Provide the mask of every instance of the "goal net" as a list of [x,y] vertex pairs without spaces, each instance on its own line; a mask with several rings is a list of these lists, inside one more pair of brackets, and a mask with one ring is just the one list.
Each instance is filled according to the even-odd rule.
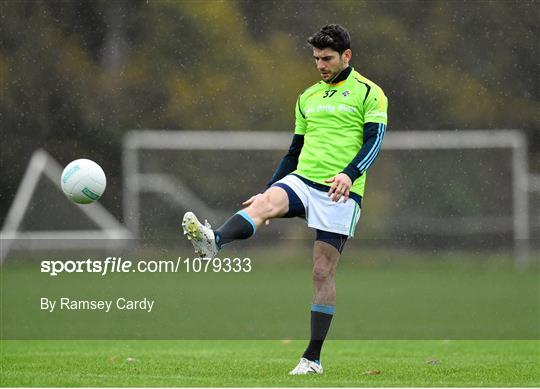
[[[420,131],[387,133],[380,157],[368,173],[362,215],[353,245],[422,249],[465,249],[469,250],[514,249],[517,263],[526,262],[530,231],[526,138],[518,131],[479,131]],[[262,190],[289,146],[292,134],[280,132],[147,131],[132,131],[124,139],[124,216],[127,226],[139,236],[152,239],[177,236],[182,214],[189,209],[218,226],[229,215],[241,208],[241,202]],[[301,220],[288,221],[276,220],[258,239],[259,243],[277,237],[283,240],[300,239],[312,240],[313,236]]]

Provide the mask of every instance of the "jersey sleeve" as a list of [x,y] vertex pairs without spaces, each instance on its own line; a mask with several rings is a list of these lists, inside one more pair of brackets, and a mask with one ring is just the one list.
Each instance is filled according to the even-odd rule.
[[367,96],[364,103],[364,123],[381,123],[387,126],[387,118],[388,100],[381,88],[375,85]]
[[365,173],[367,169],[371,166],[379,154],[386,131],[386,125],[382,123],[373,123],[371,122],[364,125],[363,141],[363,145],[355,157],[346,167],[342,172],[350,176],[352,183],[358,178]]
[[296,102],[295,113],[295,129],[294,133],[298,135],[305,135],[307,127],[307,123],[305,115],[303,110],[301,107],[301,97],[300,95]]
[[296,169],[298,164],[298,159],[302,149],[304,142],[304,136],[302,135],[295,134],[289,149],[287,153],[282,160],[278,166],[274,174],[271,179],[267,184],[266,189],[282,178]]
[[364,103],[363,145],[355,157],[345,168],[342,172],[349,176],[353,182],[365,173],[375,160],[380,152],[382,143],[386,132],[388,100],[381,88],[375,85],[369,90]]

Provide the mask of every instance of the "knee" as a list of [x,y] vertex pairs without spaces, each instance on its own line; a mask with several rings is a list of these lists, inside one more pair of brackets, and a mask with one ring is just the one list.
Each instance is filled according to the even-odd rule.
[[331,266],[329,261],[325,260],[316,260],[314,265],[312,274],[313,278],[313,281],[318,283],[327,281],[333,277],[333,270]]
[[254,210],[255,209],[258,214],[262,215],[266,215],[271,214],[273,210],[273,206],[268,195],[266,194],[262,194],[255,199],[251,206]]

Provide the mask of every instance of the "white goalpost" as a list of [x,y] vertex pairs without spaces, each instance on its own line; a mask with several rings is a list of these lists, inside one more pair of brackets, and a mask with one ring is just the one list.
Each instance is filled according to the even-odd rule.
[[[207,214],[220,212],[206,203],[185,183],[167,172],[144,173],[141,168],[145,164],[141,154],[148,152],[171,151],[192,151],[196,150],[212,152],[225,151],[263,151],[280,150],[284,153],[290,144],[291,134],[286,132],[258,132],[238,131],[232,132],[141,130],[129,132],[124,139],[123,164],[124,178],[124,219],[127,226],[135,235],[139,235],[141,210],[140,195],[146,193],[152,193],[166,196],[170,202],[185,209],[198,209]],[[399,150],[409,153],[425,150],[471,150],[486,149],[507,150],[512,154],[509,160],[511,175],[511,181],[507,183],[512,187],[511,199],[512,215],[511,229],[514,243],[516,264],[523,265],[528,261],[528,244],[530,237],[529,220],[527,146],[526,137],[518,130],[469,130],[465,131],[412,131],[390,132],[386,135],[383,150]],[[384,158],[384,151],[380,158]]]

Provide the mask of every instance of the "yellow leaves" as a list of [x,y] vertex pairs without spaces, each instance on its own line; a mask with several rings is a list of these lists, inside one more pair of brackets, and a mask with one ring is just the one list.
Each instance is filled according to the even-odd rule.
[[[83,21],[77,14],[78,6],[65,3],[60,14],[59,7],[43,5],[31,11],[28,7],[10,6],[8,11],[15,22],[5,23],[15,47],[0,57],[0,80],[4,86],[12,77],[27,84],[27,91],[41,90],[30,85],[44,85],[48,79],[42,73],[53,74],[58,80],[58,94],[70,102],[85,101],[81,110],[91,116],[89,127],[95,126],[92,121],[110,108],[110,118],[131,127],[148,123],[155,127],[171,127],[217,129],[289,130],[293,119],[294,103],[299,93],[319,79],[305,38],[323,23],[317,15],[326,15],[335,8],[329,3],[318,3],[310,10],[316,18],[308,20],[298,2],[272,8],[253,2],[248,11],[243,2],[210,0],[150,1],[131,8],[118,8],[111,2],[92,3],[87,9],[97,20]],[[534,42],[528,24],[516,23],[510,28],[505,19],[517,20],[501,2],[487,7],[468,4],[465,9],[450,2],[438,1],[416,7],[404,7],[398,13],[390,3],[347,1],[340,2],[340,22],[350,29],[354,51],[352,66],[381,86],[390,100],[391,120],[404,128],[432,126],[437,128],[523,126],[535,127],[539,108],[532,89]],[[108,39],[118,33],[121,48],[117,66],[107,66],[103,57],[114,45],[107,46]],[[110,16],[121,9],[123,13],[120,25],[110,23]],[[523,9],[519,19],[532,24],[532,12]],[[476,21],[469,10],[494,16]],[[29,29],[20,29],[21,21],[26,21]]]
[[246,25],[243,21],[243,17],[235,2],[229,1],[213,1],[204,0],[200,1],[180,1],[175,3],[182,13],[191,18],[198,26],[201,34],[208,35],[222,43],[225,50],[227,44],[231,45],[235,42],[243,42],[249,39],[245,29]]

